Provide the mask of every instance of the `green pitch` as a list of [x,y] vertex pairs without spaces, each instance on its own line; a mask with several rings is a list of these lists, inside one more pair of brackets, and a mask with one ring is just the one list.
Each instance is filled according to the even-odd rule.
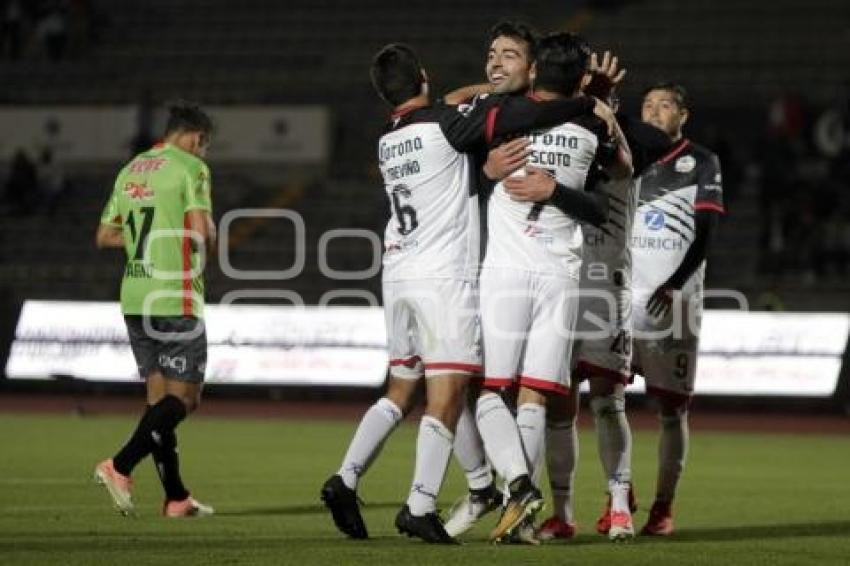
[[[604,491],[592,431],[584,431],[576,500],[580,534],[574,541],[537,547],[494,547],[484,540],[494,517],[467,534],[464,547],[434,547],[399,537],[392,528],[393,518],[410,485],[415,428],[407,425],[398,430],[361,486],[364,513],[373,541],[348,541],[338,534],[317,498],[322,481],[336,469],[355,423],[196,419],[184,423],[179,430],[185,481],[199,500],[216,506],[216,517],[196,520],[166,520],[158,516],[162,494],[151,463],[144,461],[135,474],[138,518],[122,518],[112,511],[105,490],[90,481],[93,464],[107,456],[130,434],[132,418],[51,416],[0,416],[0,564],[60,564],[136,566],[140,564],[203,565],[242,564],[405,564],[538,564],[609,565],[850,564],[850,439],[842,437],[694,433],[689,463],[676,507],[677,535],[666,540],[639,538],[629,545],[613,545],[591,531],[602,504]],[[636,518],[638,528],[644,522],[653,491],[656,435],[638,432],[635,438],[634,470],[641,508]],[[465,487],[454,463],[440,503],[445,511]]]

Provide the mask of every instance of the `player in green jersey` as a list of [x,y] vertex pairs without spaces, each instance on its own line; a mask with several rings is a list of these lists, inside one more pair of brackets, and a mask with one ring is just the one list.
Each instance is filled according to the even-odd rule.
[[95,476],[108,490],[117,509],[124,514],[133,513],[131,472],[149,453],[153,458],[166,495],[163,514],[169,517],[208,515],[214,510],[192,498],[180,478],[175,428],[199,404],[206,363],[206,336],[203,320],[203,271],[207,248],[215,242],[215,228],[211,218],[210,173],[203,161],[213,129],[211,119],[196,105],[181,104],[171,107],[163,142],[136,156],[119,173],[111,196],[102,214],[95,241],[99,248],[124,248],[127,258],[121,288],[121,304],[133,352],[141,377],[147,381],[147,408],[131,438],[113,457],[96,465]]

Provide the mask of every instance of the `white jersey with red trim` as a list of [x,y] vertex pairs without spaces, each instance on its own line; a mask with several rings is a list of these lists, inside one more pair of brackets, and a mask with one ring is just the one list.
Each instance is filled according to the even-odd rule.
[[[447,136],[445,122],[449,113],[459,114],[458,109],[447,107],[427,107],[416,109],[402,116],[395,117],[389,130],[380,138],[378,147],[379,163],[392,213],[385,230],[384,281],[412,280],[426,278],[476,278],[479,267],[480,235],[477,198],[472,186],[473,172],[469,156],[455,147]],[[484,122],[480,120],[477,126],[483,143]]]
[[[488,240],[484,268],[506,268],[578,279],[580,275],[582,240],[582,228],[579,222],[550,204],[513,201],[500,181],[495,187],[488,206]],[[531,143],[529,165],[548,170],[559,183],[572,190],[583,190],[598,147],[598,136],[590,129],[577,122],[569,122],[547,130],[535,132],[527,136]],[[524,175],[524,170],[519,170],[512,175]]]
[[[695,212],[699,210],[713,210],[724,213],[720,165],[717,156],[708,150],[684,138],[675,145],[668,154],[646,169],[640,180],[640,196],[631,237],[631,246],[633,262],[633,287],[636,301],[648,296],[671,276],[680,265],[695,235]],[[692,276],[701,287],[704,271],[704,263]]]

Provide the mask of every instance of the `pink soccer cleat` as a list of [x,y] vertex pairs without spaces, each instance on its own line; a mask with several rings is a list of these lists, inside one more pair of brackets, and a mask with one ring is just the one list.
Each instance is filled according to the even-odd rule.
[[172,501],[166,500],[163,506],[163,516],[170,518],[202,517],[214,515],[214,509],[210,506],[201,503],[190,496],[181,501]]
[[115,508],[123,515],[129,515],[133,513],[134,509],[131,497],[132,483],[132,479],[128,476],[124,476],[115,470],[112,459],[108,459],[99,463],[96,467],[94,473],[95,481],[106,487],[113,501]]

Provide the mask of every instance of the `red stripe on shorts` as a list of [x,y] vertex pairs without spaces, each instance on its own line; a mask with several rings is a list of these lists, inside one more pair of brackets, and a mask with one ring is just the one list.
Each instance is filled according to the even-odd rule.
[[519,376],[520,385],[536,390],[555,393],[561,395],[569,395],[569,389],[561,384],[546,380],[527,376]]

